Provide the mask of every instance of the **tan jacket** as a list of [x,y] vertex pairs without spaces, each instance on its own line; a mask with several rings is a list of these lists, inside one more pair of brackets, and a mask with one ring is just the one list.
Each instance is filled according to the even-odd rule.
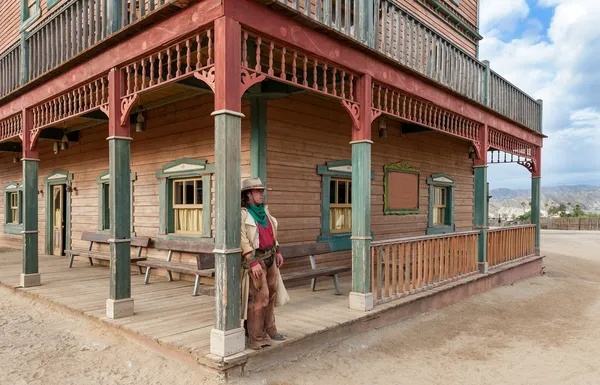
[[[247,319],[248,302],[250,281],[249,270],[250,263],[256,260],[255,255],[256,251],[259,247],[259,239],[257,225],[255,221],[246,208],[242,208],[241,217],[241,238],[242,260],[241,293],[242,299],[242,304],[241,315],[243,320]],[[289,301],[289,297],[278,269],[279,278],[277,296],[275,302],[275,306],[280,306]],[[268,212],[268,207],[264,206],[267,217],[271,224],[276,247],[278,248],[279,244],[277,240],[277,231],[278,221]]]
[[[244,258],[242,262],[245,264],[247,269],[250,264],[256,260],[255,255],[256,251],[259,247],[259,237],[257,228],[257,224],[246,208],[242,208],[241,215],[241,244],[242,254]],[[273,230],[276,248],[280,245],[277,240],[277,233],[278,221],[269,213],[267,205],[265,208],[265,212]]]

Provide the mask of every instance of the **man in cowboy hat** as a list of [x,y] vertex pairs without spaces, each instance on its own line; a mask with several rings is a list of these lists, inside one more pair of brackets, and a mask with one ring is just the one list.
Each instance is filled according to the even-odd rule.
[[274,306],[285,303],[288,298],[278,268],[283,265],[283,258],[278,249],[279,245],[277,241],[277,221],[268,211],[264,203],[264,192],[265,188],[260,178],[250,178],[242,181],[241,198],[242,208],[241,221],[242,277],[242,315],[246,321],[250,347],[256,349],[271,345],[272,340],[282,341],[286,338],[277,331],[275,323]]

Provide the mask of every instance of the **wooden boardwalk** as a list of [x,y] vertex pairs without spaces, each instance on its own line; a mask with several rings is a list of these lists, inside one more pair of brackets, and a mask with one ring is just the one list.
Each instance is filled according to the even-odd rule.
[[[105,309],[109,286],[109,269],[101,266],[91,266],[84,260],[76,261],[72,269],[68,269],[68,260],[63,257],[40,255],[39,262],[42,284],[38,287],[18,289],[66,307],[71,310],[118,326],[127,331],[154,340],[163,346],[167,346],[193,355],[196,361],[215,367],[208,357],[210,332],[213,327],[215,302],[212,296],[192,296],[193,281],[168,281],[162,277],[154,277],[148,285],[143,285],[143,276],[132,271],[132,296],[135,302],[135,316],[114,320],[105,317]],[[289,289],[291,301],[284,306],[276,309],[278,330],[288,336],[287,340],[277,345],[291,344],[305,336],[320,332],[363,317],[365,313],[348,309],[348,294],[350,290],[350,279],[342,279],[340,283],[343,295],[335,296],[331,278],[322,278],[317,285],[317,291],[311,292],[308,285]],[[21,270],[22,254],[20,250],[0,250],[0,283],[6,286],[18,287]],[[237,360],[243,360],[245,356],[262,353],[247,349]]]

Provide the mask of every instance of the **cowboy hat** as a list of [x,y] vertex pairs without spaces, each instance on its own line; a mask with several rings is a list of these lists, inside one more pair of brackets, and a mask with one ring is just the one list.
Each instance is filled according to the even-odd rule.
[[241,191],[256,190],[271,190],[266,188],[263,184],[260,178],[248,178],[243,180],[242,179],[241,187]]

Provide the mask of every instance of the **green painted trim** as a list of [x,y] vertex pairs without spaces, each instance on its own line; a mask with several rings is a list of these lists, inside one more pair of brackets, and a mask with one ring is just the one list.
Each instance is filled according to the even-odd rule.
[[[64,184],[67,185],[73,180],[73,174],[72,174],[65,170],[58,169],[51,172],[43,179],[46,193],[45,206],[46,229],[44,245],[45,253],[49,255],[53,254],[53,225],[54,217],[51,212],[53,196],[50,192],[52,186]],[[63,246],[64,249],[71,249],[71,192],[68,192],[65,187],[65,218],[65,243]],[[51,177],[59,176],[57,175],[65,175],[65,177],[56,179]]]
[[[198,238],[205,239],[211,237],[212,233],[211,224],[212,226],[212,206],[211,202],[212,196],[212,182],[211,178],[215,171],[215,164],[208,164],[206,160],[187,158],[183,158],[166,164],[154,174],[159,180],[159,235],[166,235],[170,233],[171,239],[180,239],[176,237],[181,237],[186,240]],[[199,237],[196,235],[187,236],[179,235],[174,235],[174,214],[172,206],[172,182],[177,179],[192,178],[197,178],[202,177],[203,189],[203,234]],[[182,169],[177,170],[178,167]]]
[[392,164],[384,165],[384,215],[388,215],[392,214],[395,215],[420,214],[420,196],[418,199],[417,208],[389,208],[388,199],[388,192],[389,188],[388,181],[388,176],[390,172],[408,173],[417,175],[417,191],[420,191],[420,170],[403,161]]
[[21,48],[20,53],[19,74],[20,84],[25,85],[29,80],[29,46],[28,39],[29,33],[26,31],[22,31],[20,36]]
[[207,236],[189,235],[189,236],[178,234],[160,234],[155,237],[159,240],[169,241],[174,240],[179,240],[197,242],[212,243],[216,242],[214,237]]
[[[16,182],[9,182],[4,189],[4,232],[10,234],[21,234],[12,232],[15,226],[20,226],[22,232],[23,218],[23,185]],[[9,194],[13,193],[18,192],[19,223],[17,224],[12,223],[12,214],[10,209]],[[9,216],[11,220],[9,221]]]
[[[425,234],[443,234],[453,232],[455,231],[455,193],[454,188],[456,185],[455,179],[448,175],[443,173],[438,174],[434,174],[427,178],[427,183],[429,187],[428,191],[429,195],[428,204],[428,226]],[[434,187],[446,187],[446,194],[447,192],[446,201],[447,203],[445,216],[446,220],[446,224],[442,226],[433,226],[433,193]],[[440,180],[442,178],[448,181]]]
[[330,186],[331,180],[331,176],[327,175],[322,176],[321,199],[321,230],[320,234],[323,235],[330,233],[330,198],[331,190]]
[[[106,196],[109,192],[110,187],[108,189],[104,186],[109,186],[110,178],[110,173],[108,169],[99,174],[95,179],[98,186],[98,221],[97,232],[102,233],[103,231],[110,232],[110,211],[106,204]],[[135,235],[134,228],[134,221],[133,215],[134,207],[133,205],[134,199],[133,199],[134,183],[137,179],[137,172],[130,172],[131,187],[130,190],[130,198],[131,208],[130,206],[131,217],[130,221],[131,227],[131,233]]]
[[351,250],[352,248],[351,233],[342,233],[334,235],[323,235],[317,237],[317,242],[325,242],[329,243],[330,249],[332,252],[337,251]]
[[41,14],[40,0],[36,0],[36,5],[32,16],[31,14],[27,14],[29,10],[26,5],[28,0],[21,0],[21,19],[19,32],[22,32],[30,26],[36,21],[40,18]]
[[[263,183],[266,187],[267,179],[267,101],[263,98],[258,98],[251,101],[251,132],[250,145],[251,151],[250,156],[251,172],[251,176],[260,178]],[[266,190],[264,194],[268,194]]]
[[50,9],[61,1],[62,0],[47,0],[47,9]]
[[371,292],[370,253],[371,219],[371,152],[372,144],[369,142],[352,143],[352,237],[352,275],[353,281],[352,292],[357,293],[367,293]]
[[23,224],[4,224],[4,233],[8,234],[17,235],[22,235],[23,229]]

